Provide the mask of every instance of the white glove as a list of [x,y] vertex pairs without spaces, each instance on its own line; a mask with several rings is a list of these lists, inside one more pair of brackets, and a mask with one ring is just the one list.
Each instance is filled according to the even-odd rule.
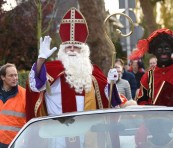
[[114,68],[109,70],[107,80],[110,85],[111,81],[114,81],[115,84],[118,79],[118,73],[116,69],[117,68]]
[[52,55],[55,50],[57,50],[57,47],[52,47],[54,48],[50,49],[51,40],[52,40],[50,36],[45,36],[43,40],[42,36],[40,39],[40,45],[39,54],[38,58],[42,58],[46,59]]

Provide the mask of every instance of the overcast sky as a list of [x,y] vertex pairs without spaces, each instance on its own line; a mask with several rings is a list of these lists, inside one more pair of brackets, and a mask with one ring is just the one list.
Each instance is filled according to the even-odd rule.
[[3,7],[6,11],[10,10],[16,6],[16,1],[14,0],[6,0],[7,2]]
[[105,2],[105,7],[107,11],[108,9],[110,14],[118,12],[120,12],[119,7],[119,0],[104,0]]

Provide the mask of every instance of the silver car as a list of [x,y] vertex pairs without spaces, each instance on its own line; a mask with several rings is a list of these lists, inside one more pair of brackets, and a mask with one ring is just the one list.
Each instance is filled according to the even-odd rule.
[[29,121],[21,130],[14,139],[9,146],[9,148],[173,148],[173,107],[145,106],[133,106],[122,109],[110,109],[90,111],[82,112],[78,112],[68,113],[57,116],[51,116],[47,117],[35,118]]

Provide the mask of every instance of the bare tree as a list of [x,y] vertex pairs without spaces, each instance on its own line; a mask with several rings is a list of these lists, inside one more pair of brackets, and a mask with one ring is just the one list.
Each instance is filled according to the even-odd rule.
[[161,5],[159,12],[160,10],[160,17],[158,21],[161,26],[164,27],[171,29],[173,29],[173,24],[172,26],[173,22],[173,16],[172,18],[173,12],[173,8],[172,10],[173,5],[173,1],[171,0],[165,0],[160,2],[160,7]]
[[153,32],[153,31],[157,29],[156,18],[154,14],[154,6],[155,6],[154,2],[151,1],[153,0],[140,0],[140,4],[142,8],[144,16],[144,21],[146,24],[147,29],[149,34]]
[[3,56],[3,58],[0,57],[0,61],[5,62],[3,63],[10,62],[15,63],[18,68],[21,67],[20,69],[30,69],[32,65],[33,61],[34,62],[38,55],[39,40],[40,36],[53,33],[52,32],[52,22],[55,10],[55,0],[42,1],[40,0],[16,0],[17,6],[13,9],[7,12],[2,16],[0,16],[0,20],[1,24],[0,31],[1,32],[0,37],[1,46],[0,44],[0,50]]
[[103,23],[106,17],[106,14],[104,0],[78,0],[80,7],[80,9],[82,13],[86,19],[87,23],[88,23],[89,33],[88,43],[90,47],[91,51],[91,59],[93,63],[98,65],[103,71],[106,75],[111,66],[112,58],[112,51],[111,47],[106,39],[104,34],[104,30]]

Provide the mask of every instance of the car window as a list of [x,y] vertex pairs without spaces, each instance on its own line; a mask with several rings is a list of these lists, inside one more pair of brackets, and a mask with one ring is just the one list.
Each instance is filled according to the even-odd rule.
[[21,133],[12,146],[12,148],[69,148],[68,145],[71,148],[133,148],[149,148],[155,146],[159,146],[163,147],[168,146],[165,148],[173,147],[173,129],[173,112],[169,111],[132,111],[130,112],[116,112],[84,115],[65,117],[46,119],[41,121],[37,121],[31,124]]

